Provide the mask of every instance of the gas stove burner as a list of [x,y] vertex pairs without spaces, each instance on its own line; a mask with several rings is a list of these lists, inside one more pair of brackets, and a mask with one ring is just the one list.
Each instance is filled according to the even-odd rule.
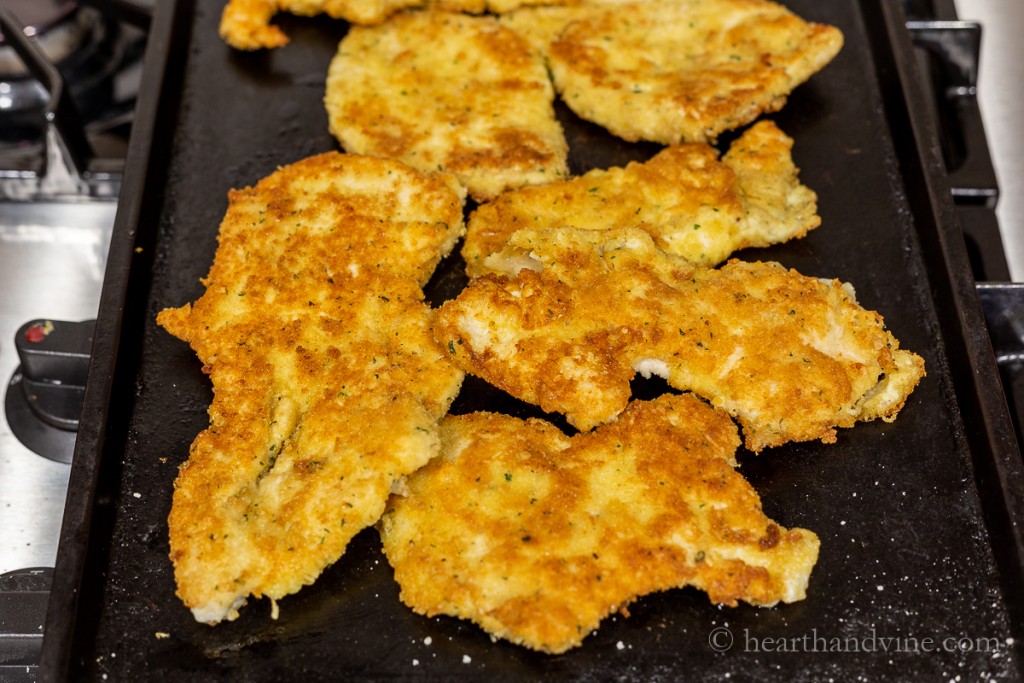
[[91,0],[89,7],[69,0],[5,0],[0,3],[0,120],[0,201],[69,200],[113,200],[118,195],[136,97],[140,88],[142,59],[146,40],[144,22],[131,13],[119,11],[113,0]]
[[[53,62],[58,62],[64,59],[77,48],[86,27],[86,22],[72,19],[78,10],[78,4],[72,0],[5,0],[5,5],[24,26],[25,35],[35,40],[40,50]],[[0,76],[26,76],[25,67],[5,40],[4,36],[0,32]]]
[[[65,82],[83,123],[87,125],[112,116],[121,115],[130,102],[118,104],[114,76],[125,62],[128,45],[121,26],[92,8],[80,7],[74,2],[54,0],[19,0],[11,12],[25,27],[23,32],[32,39],[36,47],[49,62],[57,68]],[[9,41],[5,37],[0,45],[0,142],[15,147],[38,141],[45,129],[45,110],[50,95],[35,74],[31,74]]]
[[6,417],[12,432],[24,445],[34,452],[55,461],[71,463],[85,388],[95,321],[74,322],[35,320],[22,325],[15,336],[15,345],[21,364],[15,371],[8,385],[5,400]]

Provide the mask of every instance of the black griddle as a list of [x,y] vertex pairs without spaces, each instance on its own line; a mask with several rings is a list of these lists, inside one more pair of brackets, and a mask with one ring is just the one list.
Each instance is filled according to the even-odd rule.
[[[840,433],[836,445],[792,444],[755,455],[740,453],[741,470],[762,495],[765,510],[775,521],[816,531],[823,544],[805,602],[771,608],[715,608],[700,591],[685,588],[646,597],[604,623],[580,648],[560,656],[543,655],[491,639],[474,625],[446,617],[424,619],[403,606],[374,529],[358,534],[347,553],[312,585],[280,602],[280,619],[271,620],[269,601],[251,601],[238,620],[212,628],[196,623],[175,596],[166,525],[175,473],[195,435],[206,426],[211,388],[191,350],[155,325],[157,311],[196,299],[212,259],[228,189],[249,185],[286,163],[335,148],[321,103],[327,66],[347,26],[328,19],[278,18],[293,42],[276,51],[245,54],[228,49],[215,33],[223,0],[164,0],[152,23],[144,83],[112,244],[44,639],[39,680],[290,681],[369,679],[480,680],[798,680],[1022,678],[1022,534],[1024,475],[931,122],[915,79],[915,59],[898,4],[885,0],[789,0],[786,4],[803,17],[840,26],[847,41],[837,60],[797,90],[774,120],[797,141],[793,152],[804,182],[817,191],[823,227],[790,244],[739,253],[740,258],[776,260],[803,273],[852,282],[864,307],[880,311],[901,344],[925,357],[928,373],[894,424],[874,421]],[[650,156],[654,147],[621,143],[562,109],[574,173]],[[533,410],[471,379],[455,410],[498,409],[522,415]],[[445,262],[427,290],[434,303],[456,293],[463,281],[457,256]],[[658,393],[659,386],[638,383],[637,394]]]

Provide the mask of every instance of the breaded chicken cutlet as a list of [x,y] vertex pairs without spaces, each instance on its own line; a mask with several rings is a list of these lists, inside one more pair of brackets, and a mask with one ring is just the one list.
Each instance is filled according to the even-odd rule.
[[500,25],[495,18],[440,12],[403,12],[378,27],[353,27],[342,41],[329,67],[325,100],[331,132],[348,152],[395,158],[426,172],[442,170],[454,175],[476,201],[488,200],[508,189],[560,179],[568,174],[567,161],[568,147],[553,108],[554,92],[541,57],[516,33]]
[[791,154],[793,141],[772,122],[766,120],[755,124],[736,140],[721,160],[712,146],[696,143],[668,147],[644,163],[633,162],[622,168],[598,169],[568,180],[513,190],[477,208],[470,217],[462,252],[470,278],[486,273],[485,257],[502,249],[513,232],[523,228],[568,227],[591,229],[638,227],[650,234],[659,248],[701,266],[717,265],[736,250],[748,247],[762,247],[800,237],[820,225],[815,193],[800,182]]
[[424,8],[444,11],[480,14],[485,12],[502,13],[533,5],[557,5],[571,0],[229,0],[222,13],[219,26],[219,34],[228,44],[236,49],[248,51],[278,48],[288,44],[290,38],[278,27],[270,22],[280,11],[308,17],[323,14],[335,19],[343,19],[355,25],[375,25],[386,21],[393,13],[410,8]]
[[425,7],[429,9],[453,12],[464,12],[474,14],[480,14],[487,12],[494,14],[502,14],[512,12],[524,7],[541,6],[573,5],[581,0],[425,0]]
[[565,414],[570,423],[584,431],[611,419],[627,405],[634,373],[663,376],[672,387],[693,392],[736,418],[743,428],[746,447],[755,452],[791,441],[836,441],[836,428],[878,418],[892,421],[924,373],[923,359],[901,348],[878,313],[860,308],[849,285],[806,277],[775,264],[731,261],[719,269],[697,268],[656,248],[648,234],[635,229],[601,231],[555,229],[515,232],[505,251],[487,261],[492,270],[508,269],[512,276],[483,275],[439,309],[434,330],[458,366],[522,400]]
[[586,2],[561,4],[555,3],[524,7],[511,12],[503,13],[499,18],[500,23],[512,29],[526,39],[536,51],[548,59],[551,45],[570,23],[590,17],[619,3],[607,3],[596,0],[590,0]]
[[836,27],[806,22],[782,6],[768,0],[665,0],[619,4],[587,3],[575,7],[525,8],[503,18],[504,23],[526,35],[535,47],[546,52],[556,89],[567,105],[579,116],[602,126],[627,141],[647,140],[669,145],[684,142],[713,142],[721,132],[746,125],[762,114],[779,110],[793,90],[827,65],[840,50],[844,39]]
[[379,519],[394,483],[435,456],[439,448],[438,424],[460,387],[463,373],[451,365],[431,335],[432,314],[419,287],[459,236],[462,227],[461,198],[439,177],[427,177],[395,161],[328,153],[284,167],[250,188],[230,192],[230,205],[220,227],[218,249],[202,295],[194,304],[160,312],[158,323],[192,346],[211,378],[214,392],[209,427],[198,435],[177,478],[169,520],[171,554],[179,596],[198,621],[210,623],[234,619],[250,595],[278,600],[310,583],[342,554],[352,536]]
[[713,603],[735,606],[739,600],[764,606],[803,599],[819,548],[818,538],[810,530],[782,528],[763,514],[757,493],[735,469],[734,453],[740,441],[730,418],[689,395],[666,395],[649,402],[632,402],[614,422],[570,439],[548,422],[489,413],[445,417],[441,427],[442,455],[408,478],[405,494],[393,496],[378,527],[404,603],[425,616],[445,614],[473,621],[493,635],[542,652],[560,653],[579,645],[606,615],[622,610],[641,595],[690,585],[707,592]]
[[278,12],[287,12],[302,16],[313,16],[324,14],[335,19],[343,19],[355,24],[378,24],[395,12],[408,7],[421,6],[424,0],[229,0],[222,13],[219,26],[220,36],[234,48],[247,51],[282,47],[289,42],[288,36],[277,26],[270,22]]

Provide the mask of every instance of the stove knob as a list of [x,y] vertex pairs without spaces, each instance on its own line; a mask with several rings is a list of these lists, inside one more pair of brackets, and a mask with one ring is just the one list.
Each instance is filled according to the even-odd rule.
[[95,321],[75,322],[36,320],[24,324],[16,333],[15,344],[21,365],[21,390],[32,411],[40,420],[58,429],[77,430],[82,406],[89,365]]

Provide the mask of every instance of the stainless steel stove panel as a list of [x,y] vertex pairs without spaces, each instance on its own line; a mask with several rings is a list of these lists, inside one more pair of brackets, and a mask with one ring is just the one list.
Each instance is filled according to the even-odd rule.
[[[18,365],[13,336],[22,324],[37,317],[74,321],[95,318],[116,206],[113,202],[69,203],[0,203],[0,376],[6,389]],[[54,565],[70,467],[31,452],[17,440],[4,416],[0,423],[0,573],[22,568]]]
[[1020,131],[1020,113],[1024,107],[1024,43],[1020,36],[1024,23],[1024,3],[1019,0],[955,0],[960,17],[982,23],[982,50],[979,74],[978,97],[1001,190],[999,202],[996,208],[1011,275],[1014,281],[1024,281],[1024,136]]

